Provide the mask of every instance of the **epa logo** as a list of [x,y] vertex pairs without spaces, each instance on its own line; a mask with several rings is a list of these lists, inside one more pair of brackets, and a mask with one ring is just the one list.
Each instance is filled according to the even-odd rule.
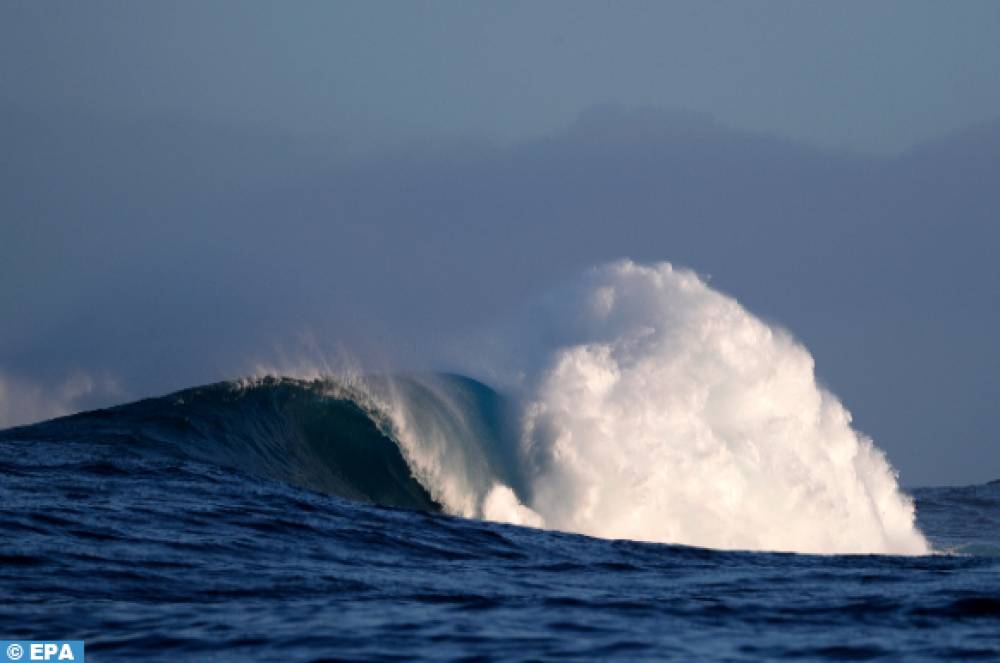
[[84,654],[84,645],[82,641],[29,641],[25,642],[9,641],[0,641],[0,651],[4,656],[0,657],[0,661],[18,662],[25,661],[72,661],[76,663],[85,661]]

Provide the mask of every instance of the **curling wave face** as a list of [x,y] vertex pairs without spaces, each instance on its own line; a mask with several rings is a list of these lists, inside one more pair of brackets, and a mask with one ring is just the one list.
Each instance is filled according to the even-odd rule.
[[424,487],[415,480],[395,441],[385,434],[383,421],[363,393],[336,381],[265,377],[257,379],[225,382],[180,391],[170,395],[52,420],[0,433],[0,438],[64,442],[68,444],[124,444],[147,452],[175,454],[244,471],[254,475],[358,501],[421,510],[440,510]]
[[785,332],[769,326],[691,273],[665,263],[644,267],[627,261],[600,267],[539,303],[511,344],[511,354],[493,361],[519,370],[500,393],[483,383],[460,375],[432,374],[304,380],[286,377],[264,377],[190,389],[166,396],[4,432],[2,438],[118,441],[181,454],[303,487],[365,502],[582,533],[605,538],[624,538],[728,549],[923,554],[930,549],[914,522],[913,501],[899,490],[893,470],[872,441],[850,428],[850,415],[836,398],[816,384],[812,356]]

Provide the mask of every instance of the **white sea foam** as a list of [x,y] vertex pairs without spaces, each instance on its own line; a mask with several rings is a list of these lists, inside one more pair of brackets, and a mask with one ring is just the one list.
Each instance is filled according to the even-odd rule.
[[465,473],[466,458],[453,456],[439,435],[429,452],[410,434],[408,446],[423,477],[440,486],[435,492],[454,513],[607,537],[678,543],[728,549],[777,550],[823,553],[860,552],[922,554],[929,547],[914,523],[913,501],[899,490],[895,473],[871,440],[851,428],[851,415],[836,398],[817,383],[811,354],[786,332],[760,321],[732,298],[712,289],[694,273],[663,263],[647,266],[624,261],[592,269],[578,282],[550,296],[531,316],[531,331],[520,334],[519,357],[527,358],[517,390],[522,409],[519,460],[527,489],[520,502],[512,490],[482,476],[482,467]]

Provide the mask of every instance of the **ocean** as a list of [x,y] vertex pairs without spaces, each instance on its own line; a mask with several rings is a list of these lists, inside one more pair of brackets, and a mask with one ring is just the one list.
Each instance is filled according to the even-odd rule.
[[[877,541],[848,530],[832,502],[827,522],[800,523],[765,505],[778,521],[764,528],[759,495],[747,492],[741,518],[769,533],[755,539],[717,503],[703,509],[681,500],[676,512],[624,508],[617,527],[594,530],[591,523],[608,515],[608,501],[568,503],[595,492],[590,482],[582,489],[523,449],[513,450],[515,406],[488,385],[466,377],[444,374],[313,380],[274,376],[202,386],[168,395],[0,432],[0,638],[85,640],[89,661],[220,661],[624,659],[631,660],[889,659],[1000,658],[1000,484],[899,490],[900,503],[913,509],[912,531],[926,549],[906,550],[916,539],[888,533]],[[445,472],[490,479],[472,498],[442,478]],[[844,541],[864,547],[903,546],[902,553],[824,552]],[[630,512],[649,517],[647,541],[614,533],[636,531]],[[555,482],[567,503],[552,502],[539,482]],[[391,402],[408,404],[408,419],[392,413]],[[735,532],[731,540],[704,533],[715,527]],[[433,441],[422,457],[411,444],[418,439]],[[671,530],[684,539],[656,542]]]

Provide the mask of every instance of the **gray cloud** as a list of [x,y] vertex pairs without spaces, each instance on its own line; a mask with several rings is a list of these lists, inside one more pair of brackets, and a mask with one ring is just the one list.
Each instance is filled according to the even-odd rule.
[[834,4],[773,0],[757,3],[636,0],[625,5],[597,0],[554,0],[547,2],[301,2],[279,6],[266,1],[135,3],[107,0],[56,2],[8,2],[0,4],[0,73],[4,96],[48,106],[61,104],[111,112],[172,112],[230,123],[245,122],[305,135],[339,134],[355,149],[392,145],[416,136],[486,135],[503,141],[543,135],[568,124],[580,109],[604,102],[690,108],[710,112],[732,126],[776,133],[815,144],[892,154],[929,136],[1000,115],[998,4],[989,0],[944,3],[927,0],[842,0]]

